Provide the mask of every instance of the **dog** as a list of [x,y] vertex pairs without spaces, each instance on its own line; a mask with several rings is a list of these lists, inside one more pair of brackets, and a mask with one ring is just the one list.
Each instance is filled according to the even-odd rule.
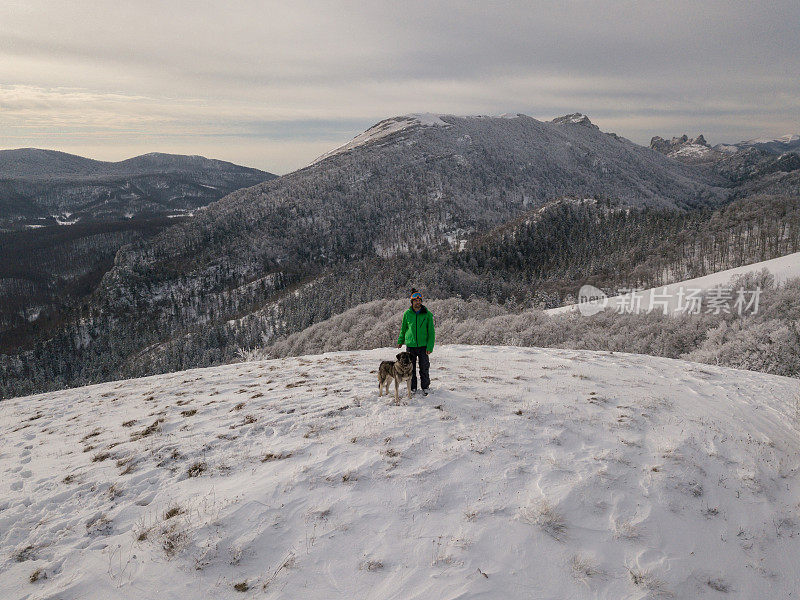
[[395,403],[399,403],[399,386],[404,380],[407,384],[408,398],[411,399],[411,380],[414,368],[412,360],[412,355],[408,352],[402,352],[396,355],[396,361],[382,361],[378,370],[379,392],[381,398],[383,391],[389,396],[389,384],[393,379],[395,384]]

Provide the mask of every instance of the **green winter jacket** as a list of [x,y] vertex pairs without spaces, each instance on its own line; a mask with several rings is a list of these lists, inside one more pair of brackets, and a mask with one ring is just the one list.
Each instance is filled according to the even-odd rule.
[[413,309],[409,307],[404,313],[402,321],[400,334],[398,340],[398,345],[404,344],[410,347],[415,347],[426,346],[428,352],[432,352],[435,340],[434,319],[432,313],[423,305],[418,313],[415,313]]

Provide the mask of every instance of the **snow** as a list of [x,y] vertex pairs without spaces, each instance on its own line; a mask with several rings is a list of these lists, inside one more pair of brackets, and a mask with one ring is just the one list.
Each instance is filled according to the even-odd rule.
[[687,144],[669,155],[673,156],[696,157],[703,157],[714,151],[711,148],[698,144]]
[[42,306],[28,306],[24,311],[24,317],[27,321],[32,322],[38,318],[42,311],[44,307]]
[[788,134],[775,138],[758,137],[758,138],[748,140],[738,143],[741,145],[746,145],[767,144],[775,142],[787,144],[800,140],[800,135],[796,134]]
[[[674,312],[679,309],[679,303],[678,294],[681,289],[686,295],[692,290],[701,290],[705,291],[726,286],[730,283],[731,278],[753,272],[758,272],[765,268],[774,276],[776,285],[789,279],[800,276],[800,252],[777,258],[722,271],[705,276],[637,292],[637,296],[641,297],[640,305],[645,312],[649,306],[652,299],[658,311],[663,311],[665,305],[667,312]],[[604,310],[617,310],[624,306],[631,306],[631,294],[624,294],[608,298]],[[543,311],[549,314],[558,314],[577,310],[578,305],[573,304]],[[670,297],[663,306],[659,302],[659,297]]]
[[794,145],[800,140],[800,135],[793,133],[789,133],[776,138],[759,137],[751,140],[746,140],[737,144],[737,146],[752,146],[776,144],[783,144],[787,146]]
[[718,144],[713,147],[713,149],[723,153],[732,154],[738,153],[740,149],[734,145]]
[[329,157],[381,139],[399,131],[415,126],[442,126],[449,127],[450,125],[441,119],[441,115],[429,113],[415,113],[384,120],[371,127],[354,138],[349,142],[326,153],[314,160],[311,164],[315,164]]
[[578,124],[585,120],[585,116],[580,113],[575,113],[564,117],[564,122],[575,124]]
[[571,350],[453,345],[436,348],[432,356],[433,395],[395,406],[376,395],[378,361],[395,355],[394,348],[236,364],[109,383],[3,401],[0,406],[4,442],[0,454],[0,587],[2,599],[364,598],[453,599],[718,597],[723,589],[727,598],[790,598],[800,589],[799,433],[796,427],[800,383],[793,379],[647,356]]
[[[429,113],[411,113],[411,114],[385,119],[358,135],[349,142],[334,149],[316,158],[311,164],[315,164],[329,157],[381,139],[402,130],[417,126],[432,127],[438,126],[443,127],[450,127],[450,124],[441,118],[452,115]],[[472,115],[459,118],[474,119],[496,118],[515,119],[525,116],[518,113],[505,113],[497,117],[486,115]]]

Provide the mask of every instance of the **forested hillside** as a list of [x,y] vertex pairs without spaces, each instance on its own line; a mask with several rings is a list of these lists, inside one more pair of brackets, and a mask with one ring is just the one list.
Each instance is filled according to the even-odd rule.
[[221,198],[235,190],[275,178],[271,173],[203,157],[153,153],[117,162],[104,162],[56,151],[27,148],[0,151],[0,352],[15,352],[45,338],[67,320],[76,318],[72,311],[94,290],[104,274],[112,267],[117,251],[124,245],[146,240],[192,215],[193,211]]
[[[583,283],[591,283],[612,293],[622,288],[648,288],[800,251],[800,203],[790,198],[751,197],[715,210],[699,210],[683,213],[658,209],[627,210],[604,202],[561,201],[530,211],[516,221],[468,241],[461,251],[444,247],[344,263],[322,275],[286,289],[262,309],[255,300],[277,283],[264,279],[239,290],[241,297],[249,293],[254,311],[244,305],[242,316],[221,322],[208,321],[164,341],[141,325],[139,335],[151,335],[152,345],[137,352],[137,340],[118,337],[101,357],[87,340],[93,333],[90,321],[69,329],[54,346],[40,345],[37,354],[28,354],[40,365],[36,373],[23,371],[25,362],[6,362],[7,395],[49,383],[67,375],[91,381],[109,368],[132,376],[221,363],[237,359],[240,349],[264,346],[357,305],[382,298],[403,297],[412,285],[423,288],[429,298],[480,298],[505,312],[527,307],[551,308],[571,299]],[[236,307],[232,304],[217,303],[213,314],[231,314]],[[70,352],[53,354],[58,347],[68,347]],[[70,358],[72,352],[82,360]]]

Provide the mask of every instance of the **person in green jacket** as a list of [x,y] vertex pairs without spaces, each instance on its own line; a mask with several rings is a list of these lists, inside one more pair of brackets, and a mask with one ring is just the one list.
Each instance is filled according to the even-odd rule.
[[412,289],[411,298],[411,307],[405,311],[402,320],[400,334],[398,340],[398,348],[405,344],[408,352],[412,354],[412,361],[413,365],[411,385],[412,392],[417,390],[416,364],[419,359],[419,371],[422,393],[427,396],[430,382],[429,371],[430,364],[429,357],[434,348],[435,338],[434,319],[432,314],[422,303],[422,294],[415,289]]

